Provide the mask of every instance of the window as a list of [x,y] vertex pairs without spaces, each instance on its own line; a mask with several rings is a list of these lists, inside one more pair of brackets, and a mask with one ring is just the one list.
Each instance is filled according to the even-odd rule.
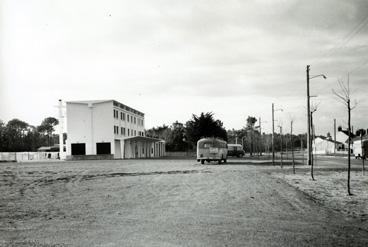
[[121,127],[121,131],[120,134],[123,135],[123,127]]
[[127,114],[127,122],[129,122],[129,114]]
[[113,110],[114,119],[115,118],[119,118],[119,112],[117,110]]
[[125,121],[125,113],[121,113],[123,114],[123,116],[122,120]]
[[123,113],[121,111],[120,116],[121,120],[123,120]]
[[130,129],[128,129],[128,136],[130,136]]
[[130,119],[132,123],[133,121],[133,116],[129,116],[132,118]]
[[136,117],[134,117],[134,124],[136,124]]
[[136,130],[134,130],[134,136],[136,136]]

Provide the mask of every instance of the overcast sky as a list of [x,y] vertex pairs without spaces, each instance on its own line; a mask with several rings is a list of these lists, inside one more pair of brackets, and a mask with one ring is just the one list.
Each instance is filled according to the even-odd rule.
[[250,1],[152,0],[83,1],[71,0],[1,0],[0,9],[0,119],[7,121],[13,118],[18,118],[38,126],[44,117],[57,116],[57,102],[59,98],[64,100],[115,99],[145,113],[146,128],[164,124],[168,125],[177,120],[184,123],[194,114],[211,111],[223,121],[225,128],[242,128],[248,115],[262,118],[264,132],[271,132],[271,103],[285,110],[276,112],[277,125],[282,124],[287,131],[293,118],[296,133],[306,132],[306,65],[311,64],[311,75],[323,73],[327,75],[327,81],[320,77],[311,80],[311,95],[318,95],[311,100],[318,104],[318,111],[314,114],[317,134],[333,133],[333,118],[341,125],[346,125],[346,108],[332,95],[331,88],[337,88],[337,78],[345,79],[350,70],[350,85],[354,92],[351,99],[359,101],[352,114],[354,128],[368,128],[367,76],[368,72],[368,1],[331,0],[327,1],[267,0]]

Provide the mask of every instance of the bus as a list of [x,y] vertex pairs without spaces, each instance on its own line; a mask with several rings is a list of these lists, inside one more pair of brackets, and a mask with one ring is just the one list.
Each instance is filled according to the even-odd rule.
[[245,152],[242,145],[240,144],[228,144],[228,156],[232,156],[241,157],[245,155]]
[[202,163],[203,165],[206,160],[207,162],[214,161],[218,161],[219,165],[223,160],[225,164],[227,161],[227,142],[217,138],[201,138],[197,143],[197,161]]

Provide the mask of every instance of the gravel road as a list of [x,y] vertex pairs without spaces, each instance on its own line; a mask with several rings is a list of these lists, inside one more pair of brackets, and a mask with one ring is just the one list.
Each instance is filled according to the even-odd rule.
[[368,246],[368,230],[361,227],[359,221],[347,218],[315,202],[280,180],[269,175],[268,171],[275,168],[261,164],[251,165],[237,161],[231,161],[226,165],[200,165],[192,160],[121,160],[119,161],[106,161],[19,163],[0,163],[0,245],[7,246]]

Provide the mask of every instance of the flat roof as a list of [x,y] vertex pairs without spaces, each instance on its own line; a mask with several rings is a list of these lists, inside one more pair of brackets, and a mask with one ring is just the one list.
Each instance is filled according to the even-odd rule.
[[124,139],[125,142],[125,140],[134,141],[142,141],[157,142],[164,142],[164,140],[156,138],[141,136],[134,136],[136,137],[132,137]]
[[80,104],[95,104],[109,102],[113,102],[113,105],[117,107],[120,107],[121,109],[129,111],[133,113],[141,116],[144,117],[144,113],[137,110],[133,108],[121,103],[117,101],[112,99],[107,99],[109,100],[88,100],[72,101],[68,101],[65,103]]

